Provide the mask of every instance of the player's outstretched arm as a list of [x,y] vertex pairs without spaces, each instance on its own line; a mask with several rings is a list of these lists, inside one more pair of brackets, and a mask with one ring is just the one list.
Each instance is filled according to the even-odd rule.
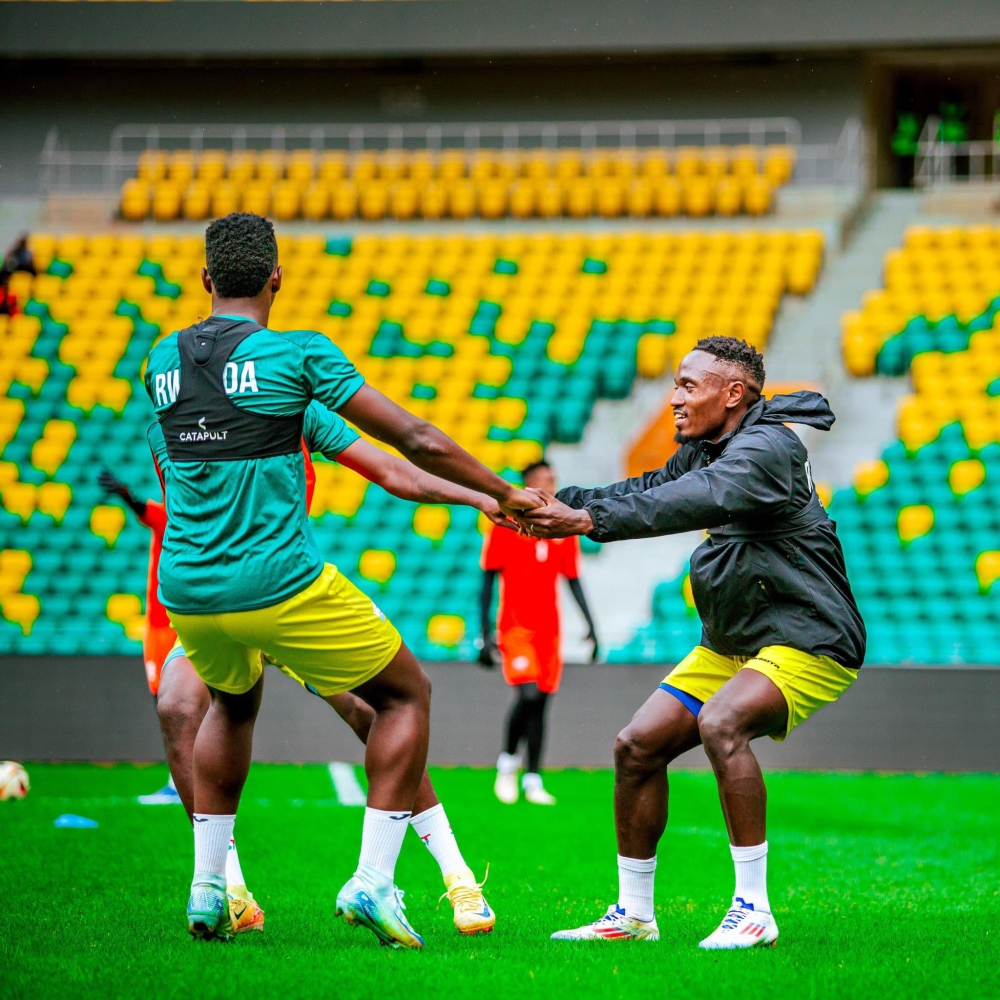
[[485,494],[495,499],[504,513],[530,509],[544,505],[540,497],[513,486],[487,468],[436,427],[408,412],[368,385],[364,385],[337,409],[340,414],[370,435],[393,446],[416,466],[451,482]]
[[134,497],[128,487],[107,470],[102,470],[98,478],[98,483],[106,493],[120,497],[138,517],[142,518],[146,512],[146,502]]
[[459,504],[473,507],[483,512],[494,524],[514,526],[501,512],[497,500],[484,494],[453,483],[425,471],[410,463],[380,450],[366,441],[358,439],[336,456],[337,461],[399,498],[419,503]]

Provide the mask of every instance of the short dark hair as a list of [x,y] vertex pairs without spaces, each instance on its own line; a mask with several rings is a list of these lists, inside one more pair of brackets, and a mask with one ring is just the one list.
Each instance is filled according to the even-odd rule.
[[532,463],[523,469],[522,474],[522,481],[526,481],[527,477],[534,472],[541,469],[551,469],[550,464],[543,459]]
[[748,388],[755,389],[759,395],[764,386],[766,375],[762,355],[750,344],[734,337],[724,336],[714,336],[700,339],[693,349],[708,353],[740,370],[747,380]]
[[232,213],[211,223],[207,228],[205,238],[206,266],[216,292],[223,298],[252,298],[262,291],[277,265],[278,251],[272,223],[268,220],[250,213]]

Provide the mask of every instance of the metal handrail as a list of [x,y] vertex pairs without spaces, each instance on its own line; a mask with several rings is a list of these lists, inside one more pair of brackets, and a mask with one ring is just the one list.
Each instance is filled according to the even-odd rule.
[[604,147],[674,147],[680,137],[706,146],[741,140],[748,144],[762,145],[771,142],[797,146],[801,144],[801,125],[790,117],[769,118],[563,122],[462,122],[423,124],[262,124],[180,125],[134,124],[120,125],[112,131],[110,153],[123,154],[135,147],[145,150],[165,148],[201,151],[207,147],[241,151],[249,148],[281,150],[304,148],[316,150],[337,149],[358,152],[369,149],[425,149],[436,151],[448,148],[477,149],[578,148],[587,150]]
[[[914,187],[921,188],[940,187],[961,184],[1000,182],[1000,140],[975,140],[960,142],[947,142],[939,139],[940,117],[928,116],[918,138],[914,162]],[[967,172],[959,174],[958,160],[966,160],[968,167]]]
[[638,121],[490,123],[448,123],[419,125],[122,125],[113,130],[108,152],[71,151],[54,128],[48,134],[40,158],[40,186],[44,193],[116,192],[128,177],[134,176],[141,154],[149,149],[190,150],[197,153],[209,149],[238,150],[342,150],[353,153],[377,149],[421,150],[475,149],[579,149],[586,153],[615,148],[675,148],[680,145],[782,144],[791,146],[797,155],[792,183],[867,186],[866,158],[869,146],[865,130],[856,118],[847,120],[836,143],[802,144],[800,124],[791,118]]

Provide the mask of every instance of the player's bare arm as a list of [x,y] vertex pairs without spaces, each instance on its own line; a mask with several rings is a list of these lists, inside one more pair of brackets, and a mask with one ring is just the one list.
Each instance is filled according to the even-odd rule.
[[395,447],[413,464],[450,482],[484,493],[497,501],[504,514],[541,507],[544,502],[541,497],[515,487],[487,468],[436,427],[410,413],[370,386],[364,385],[337,412],[373,437]]
[[498,502],[492,497],[453,483],[424,471],[412,464],[380,450],[366,441],[358,439],[337,455],[337,461],[399,498],[419,503],[438,503],[470,506],[483,512],[494,524],[512,526],[512,522],[501,512]]

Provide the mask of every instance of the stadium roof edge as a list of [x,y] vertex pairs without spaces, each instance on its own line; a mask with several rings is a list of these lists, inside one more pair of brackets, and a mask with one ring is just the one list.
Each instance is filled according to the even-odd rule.
[[836,4],[803,4],[798,0],[742,0],[740,4],[710,0],[694,6],[681,0],[544,0],[411,0],[405,3],[338,3],[286,2],[276,9],[271,3],[231,3],[199,0],[173,3],[2,3],[0,58],[241,57],[375,58],[573,55],[645,55],[706,52],[815,51],[910,46],[989,44],[1000,42],[1000,6],[993,0],[965,0],[947,5],[936,0],[843,0]]

